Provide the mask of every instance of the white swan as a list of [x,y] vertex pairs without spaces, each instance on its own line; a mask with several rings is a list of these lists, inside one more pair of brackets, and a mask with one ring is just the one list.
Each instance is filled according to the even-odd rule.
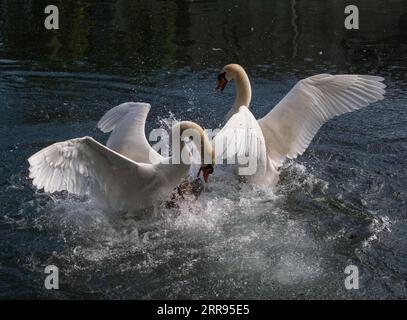
[[[145,208],[153,206],[157,201],[164,200],[169,194],[188,174],[191,162],[183,161],[178,154],[178,161],[174,161],[175,154],[167,159],[158,154],[150,145],[145,136],[145,124],[148,113],[151,107],[146,103],[125,103],[115,107],[106,113],[98,123],[98,127],[104,132],[112,132],[105,147],[91,137],[83,137],[53,144],[40,151],[29,158],[29,177],[33,179],[33,184],[38,188],[50,193],[65,190],[73,194],[82,195],[89,194],[100,207],[132,213]],[[197,133],[202,142],[198,148],[202,157],[202,169],[206,183],[209,175],[213,170],[213,150],[206,134],[201,127],[192,122],[185,121],[178,123],[172,128],[173,132],[179,131],[180,137],[180,152],[186,148],[183,138],[185,132],[189,136]]]
[[[218,77],[218,84],[217,89],[223,91],[228,81],[235,80],[236,88],[236,96],[234,104],[227,117],[228,121],[223,128],[215,138],[215,143],[227,139],[237,141],[238,147],[245,152],[253,152],[257,157],[257,170],[254,175],[249,175],[248,179],[256,184],[274,185],[278,182],[279,170],[286,158],[293,159],[304,152],[321,126],[330,119],[338,115],[359,109],[384,98],[385,90],[382,77],[363,75],[340,75],[320,74],[299,81],[283,99],[263,118],[256,120],[249,109],[252,93],[249,79],[245,71],[239,64],[229,64],[224,67]],[[249,150],[254,147],[251,139],[242,139],[242,134],[236,138],[236,129],[247,128],[257,134],[256,150]]]

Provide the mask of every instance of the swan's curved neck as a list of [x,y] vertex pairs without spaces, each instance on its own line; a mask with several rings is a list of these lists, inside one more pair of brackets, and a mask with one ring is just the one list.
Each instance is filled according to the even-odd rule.
[[251,97],[252,94],[250,82],[248,77],[247,74],[243,68],[239,68],[234,79],[235,80],[236,92],[236,96],[234,104],[234,108],[237,109],[241,106],[243,105],[247,107],[250,107]]
[[[214,154],[212,146],[210,142],[209,138],[203,128],[193,122],[189,121],[183,121],[176,124],[173,128],[173,144],[179,142],[180,146],[179,152],[175,152],[182,157],[182,153],[185,148],[185,138],[192,137],[193,142],[199,151],[200,152],[201,164],[214,164]],[[178,135],[178,141],[176,141],[177,137]]]

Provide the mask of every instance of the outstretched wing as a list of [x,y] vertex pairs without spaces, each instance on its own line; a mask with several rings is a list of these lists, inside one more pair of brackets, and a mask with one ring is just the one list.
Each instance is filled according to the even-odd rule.
[[[266,147],[264,138],[261,129],[253,115],[246,106],[241,106],[238,112],[233,115],[218,134],[214,137],[214,146],[217,163],[222,163],[225,159],[228,164],[233,163],[238,163],[242,169],[241,175],[253,175],[261,174],[266,169]],[[249,168],[250,164],[255,164],[256,166],[253,170]]]
[[38,188],[50,193],[58,191],[66,190],[74,194],[81,195],[90,194],[110,198],[106,200],[112,205],[116,199],[120,199],[120,193],[128,186],[135,181],[142,187],[151,179],[154,173],[147,169],[151,165],[139,164],[104,146],[90,137],[83,137],[53,144],[47,147],[30,157],[28,161],[30,165],[29,172],[29,177],[33,179],[33,184]]
[[147,116],[151,108],[151,105],[147,103],[140,103],[128,102],[117,106],[108,111],[99,121],[97,126],[105,133],[112,131],[106,145],[111,149],[137,162],[148,163],[157,163],[163,160],[163,157],[156,152],[150,145],[147,140],[145,134],[145,125]]
[[285,158],[295,158],[306,150],[314,136],[323,124],[335,116],[354,111],[366,106],[383,98],[386,86],[381,82],[385,79],[380,77],[363,75],[337,75],[321,74],[299,81],[293,88],[266,116],[257,120],[263,132],[270,161],[277,167],[281,166]]

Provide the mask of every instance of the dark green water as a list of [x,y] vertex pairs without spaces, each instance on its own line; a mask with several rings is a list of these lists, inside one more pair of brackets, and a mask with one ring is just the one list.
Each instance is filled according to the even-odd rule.
[[[52,1],[60,10],[60,31],[48,31],[43,28],[45,1],[0,0],[0,298],[317,298],[374,299],[407,298],[407,227],[406,223],[407,173],[407,3],[403,1],[353,1],[360,9],[360,30],[347,31],[343,26],[345,1],[81,1]],[[108,218],[85,201],[68,195],[51,196],[35,190],[27,178],[27,157],[51,143],[85,135],[104,141],[107,137],[97,130],[94,125],[109,108],[126,101],[144,101],[152,104],[147,130],[162,126],[162,120],[172,118],[196,121],[208,128],[219,127],[232,103],[235,90],[230,86],[221,94],[214,91],[218,72],[225,63],[240,63],[248,70],[253,89],[252,112],[261,117],[277,103],[299,79],[319,73],[363,73],[385,76],[388,87],[386,99],[362,110],[333,120],[324,126],[303,156],[285,166],[280,184],[276,190],[254,188],[237,182],[225,171],[218,169],[209,189],[196,203],[183,203],[179,210],[163,210],[163,219],[138,221]],[[44,288],[44,267],[55,263],[60,269],[60,291],[49,291]],[[350,264],[359,266],[360,290],[349,291],[344,288],[344,268]]]

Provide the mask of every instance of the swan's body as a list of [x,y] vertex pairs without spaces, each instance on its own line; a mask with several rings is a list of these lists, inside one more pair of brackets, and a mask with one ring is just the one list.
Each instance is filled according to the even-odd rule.
[[[278,182],[279,170],[286,158],[293,159],[304,152],[321,126],[330,119],[341,114],[357,110],[379,100],[383,99],[385,85],[381,82],[385,79],[376,76],[358,75],[338,75],[320,74],[299,81],[291,90],[269,113],[259,120],[255,119],[249,108],[251,100],[251,88],[249,79],[245,71],[240,65],[232,64],[224,67],[219,76],[218,88],[223,90],[228,81],[235,80],[237,94],[234,104],[227,117],[227,122],[219,135],[219,139],[232,138],[235,128],[246,128],[257,134],[257,147],[256,154],[258,161],[257,172],[247,177],[250,181],[260,184],[274,185]],[[250,150],[250,144],[241,140],[239,149]]]
[[[36,187],[50,193],[65,190],[71,193],[79,195],[89,194],[99,206],[116,211],[132,212],[153,206],[156,202],[165,199],[174,188],[188,175],[190,164],[182,161],[175,162],[172,157],[165,158],[158,154],[148,143],[144,132],[147,115],[150,109],[150,105],[145,103],[125,103],[114,108],[107,112],[98,123],[98,127],[104,132],[112,132],[105,147],[91,137],[84,137],[56,143],[40,151],[28,159],[30,166],[30,177]],[[202,128],[192,122],[181,122],[173,126],[181,132],[189,129],[196,130],[203,138],[202,152],[211,153],[212,149]],[[181,141],[181,149],[186,145]]]

